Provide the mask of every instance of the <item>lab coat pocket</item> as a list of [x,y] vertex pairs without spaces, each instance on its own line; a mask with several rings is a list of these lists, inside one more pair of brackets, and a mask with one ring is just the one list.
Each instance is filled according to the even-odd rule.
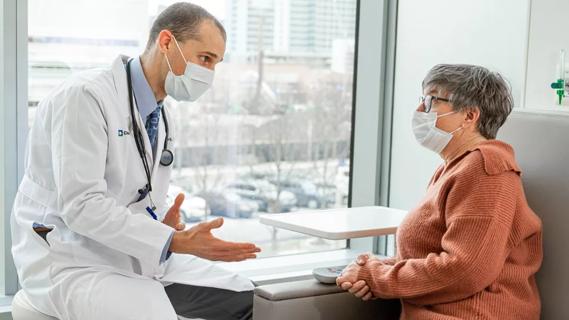
[[48,225],[44,222],[49,213],[55,211],[57,198],[55,191],[49,189],[37,183],[27,175],[24,175],[18,189],[21,194],[30,201],[35,204],[33,207],[29,205],[27,206],[28,210],[22,210],[22,212],[28,211],[28,214],[20,213],[27,216],[29,220],[25,224],[29,227],[28,231],[35,242],[39,244],[40,246],[49,250],[49,243],[47,237],[49,234],[55,227],[54,225]]
[[48,226],[36,224],[36,225],[32,224],[31,229],[32,238],[33,238],[36,243],[37,243],[42,247],[48,250],[50,250],[49,234],[53,231],[54,227],[53,225]]

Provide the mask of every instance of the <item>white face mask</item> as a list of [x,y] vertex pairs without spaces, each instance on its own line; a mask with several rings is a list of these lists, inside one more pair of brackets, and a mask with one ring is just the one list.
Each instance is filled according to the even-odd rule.
[[166,54],[165,55],[168,66],[170,70],[167,75],[165,82],[165,90],[168,95],[178,101],[195,101],[205,92],[211,87],[214,77],[214,72],[211,70],[196,64],[187,61],[184,56],[176,39],[174,38],[176,45],[186,64],[186,66],[184,74],[178,76],[173,73],[170,63]]
[[436,127],[436,123],[437,119],[457,112],[455,111],[440,115],[435,112],[431,112],[427,113],[419,111],[415,111],[412,121],[412,126],[414,135],[419,144],[430,150],[440,154],[445,147],[446,147],[453,137],[453,133],[463,128],[462,126],[451,132],[446,132]]

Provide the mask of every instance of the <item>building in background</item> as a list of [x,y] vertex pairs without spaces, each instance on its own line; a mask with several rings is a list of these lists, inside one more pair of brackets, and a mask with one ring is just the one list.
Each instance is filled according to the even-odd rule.
[[[116,57],[118,52],[129,55],[134,55],[139,53],[146,43],[146,33],[141,34],[140,30],[147,30],[149,25],[148,12],[149,0],[130,0],[126,1],[104,0],[97,1],[87,0],[58,0],[57,5],[50,1],[36,1],[28,7],[29,22],[28,31],[28,44],[29,86],[28,102],[29,106],[34,106],[58,84],[74,72],[94,68],[108,66]],[[30,113],[30,121],[34,117]],[[105,17],[103,22],[100,17]]]
[[339,40],[351,41],[355,40],[356,1],[350,0],[227,0],[227,17],[225,22],[228,30],[228,45],[229,53],[232,59],[251,61],[256,61],[260,55],[260,51],[268,63],[309,63],[315,66],[329,67],[332,62],[334,41]]

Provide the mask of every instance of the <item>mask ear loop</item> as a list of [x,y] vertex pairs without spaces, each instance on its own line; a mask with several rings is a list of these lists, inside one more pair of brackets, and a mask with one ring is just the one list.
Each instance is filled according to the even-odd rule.
[[454,134],[454,133],[459,131],[460,130],[465,128],[461,125],[461,126],[449,133],[450,134]]
[[[437,115],[437,118],[436,118],[438,121],[438,118],[445,117],[445,116],[453,114],[458,113],[458,111],[452,111],[441,115]],[[465,128],[463,126],[462,124],[461,126],[454,130],[450,132],[449,133],[449,134],[453,134],[458,131]],[[436,125],[436,120],[435,122],[435,127]]]
[[437,115],[437,118],[445,117],[445,116],[457,113],[459,111],[450,111],[452,112],[448,112],[446,113],[441,115]]
[[164,53],[165,58],[167,62],[167,64],[169,68],[169,69],[173,74],[173,71],[170,63],[166,53]]
[[[464,127],[462,124],[458,128],[450,132],[450,134],[453,134],[458,131],[465,128]],[[458,111],[452,111],[450,112],[449,112],[445,114],[438,116],[437,118],[446,116],[451,114],[458,113]]]
[[186,64],[188,63],[187,60],[184,55],[174,35],[172,33],[172,38],[173,38],[178,49]]
[[[187,61],[176,39],[174,35],[172,33],[172,38],[173,38],[178,49],[180,53],[183,58],[185,63],[187,64]],[[165,58],[170,71],[173,73],[174,73],[168,58],[166,53],[164,53]]]

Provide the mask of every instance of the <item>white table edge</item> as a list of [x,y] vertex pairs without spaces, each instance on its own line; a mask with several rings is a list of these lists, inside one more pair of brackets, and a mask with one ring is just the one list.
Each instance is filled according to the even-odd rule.
[[297,232],[311,236],[319,237],[331,240],[343,240],[355,238],[374,237],[378,236],[391,235],[396,233],[398,227],[393,227],[385,228],[378,232],[378,229],[369,229],[349,232],[348,236],[346,232],[327,232],[293,224],[271,219],[269,215],[261,215],[259,218],[260,223],[271,226],[285,229],[291,231]]

